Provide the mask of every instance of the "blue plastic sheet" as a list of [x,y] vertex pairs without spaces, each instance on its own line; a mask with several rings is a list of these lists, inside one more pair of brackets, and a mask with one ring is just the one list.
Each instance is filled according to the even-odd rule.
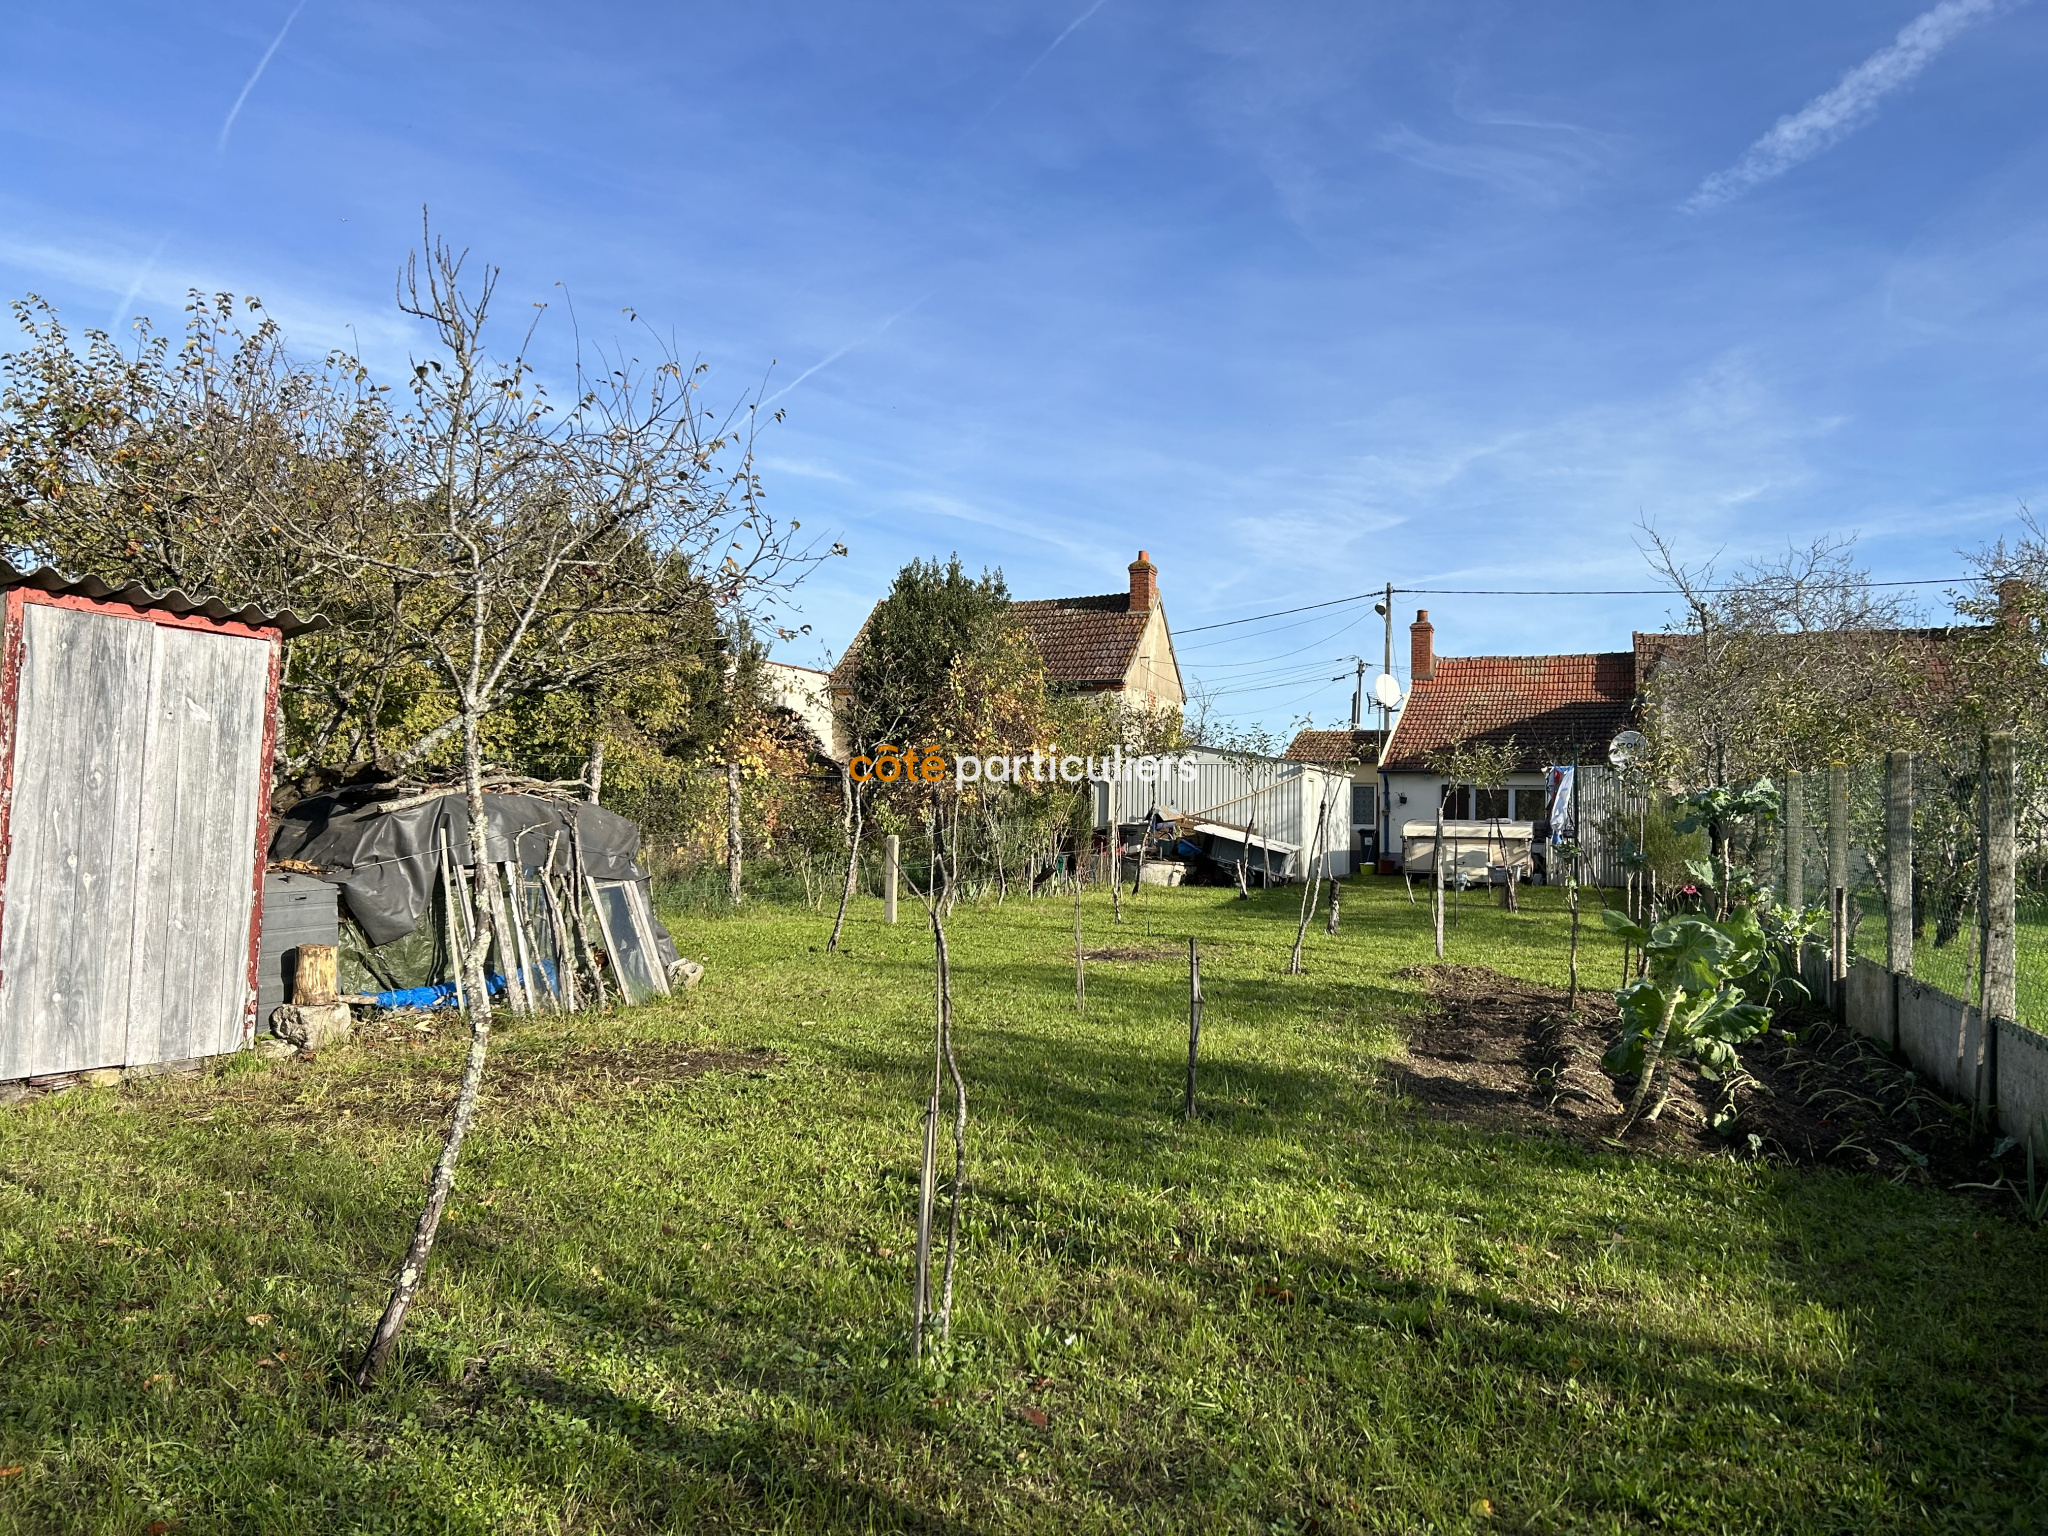
[[[458,994],[455,982],[450,981],[419,987],[372,994],[368,1000],[379,1008],[427,1010],[458,1005]],[[554,963],[543,958],[525,978],[535,990],[556,988],[557,979]],[[489,974],[486,979],[491,995],[496,996],[505,993],[507,982],[503,975]]]

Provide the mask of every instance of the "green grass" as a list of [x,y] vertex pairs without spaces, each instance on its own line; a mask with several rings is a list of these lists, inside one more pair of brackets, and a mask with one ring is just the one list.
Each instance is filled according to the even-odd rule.
[[[2017,906],[2015,939],[2017,1024],[2048,1032],[2048,901],[2038,896],[2023,896]],[[1937,946],[1937,923],[1929,917],[1913,945],[1913,972],[1916,978],[1959,999],[1975,1002],[1980,981],[1979,929],[1972,911],[1948,943]],[[1854,953],[1881,966],[1888,963],[1889,921],[1880,893],[1866,887],[1857,893],[1863,912],[1856,925]]]
[[[342,1387],[408,1232],[437,1137],[413,1115],[453,1084],[458,1042],[449,1024],[419,1047],[365,1042],[301,1064],[74,1093],[0,1114],[0,1470],[0,1532],[242,1532],[773,1531],[2038,1531],[2048,1502],[2048,1240],[1941,1193],[1718,1160],[1628,1160],[1423,1120],[1390,1091],[1383,1065],[1418,994],[1397,972],[1429,955],[1423,915],[1391,881],[1349,887],[1341,938],[1311,932],[1306,977],[1281,976],[1298,896],[1150,891],[1121,930],[1090,894],[1090,945],[1204,942],[1204,1119],[1178,1122],[1187,987],[1182,959],[1091,966],[1086,1019],[1073,1013],[1069,904],[961,910],[954,920],[962,1060],[973,1101],[971,1188],[953,1348],[922,1373],[905,1356],[919,1102],[929,1080],[930,946],[914,906],[893,930],[860,905],[845,956],[820,954],[827,918],[788,907],[678,921],[678,939],[710,972],[697,995],[613,1018],[508,1026],[493,1047],[500,1088],[473,1135],[454,1208],[392,1377],[369,1397]],[[1556,893],[1535,891],[1519,917],[1471,901],[1452,933],[1452,959],[1557,982],[1565,964]],[[772,1048],[781,1064],[677,1079],[662,1069],[682,1048]],[[1589,924],[1588,973],[1610,986],[1619,957]]]

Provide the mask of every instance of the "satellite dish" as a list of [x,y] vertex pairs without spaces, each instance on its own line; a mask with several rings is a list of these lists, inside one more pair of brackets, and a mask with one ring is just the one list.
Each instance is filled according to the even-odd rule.
[[1625,771],[1641,759],[1649,745],[1646,737],[1640,732],[1630,729],[1621,732],[1614,737],[1608,747],[1609,762],[1615,767]]
[[1379,705],[1389,708],[1399,705],[1401,698],[1401,689],[1396,679],[1388,674],[1382,674],[1375,678],[1372,687],[1373,698]]

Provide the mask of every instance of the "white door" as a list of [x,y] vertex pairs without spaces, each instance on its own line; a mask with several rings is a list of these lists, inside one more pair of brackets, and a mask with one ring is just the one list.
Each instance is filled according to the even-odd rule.
[[0,906],[0,1080],[218,1053],[238,1045],[246,1003],[260,761],[270,644],[42,604],[27,604],[24,613],[4,906]]

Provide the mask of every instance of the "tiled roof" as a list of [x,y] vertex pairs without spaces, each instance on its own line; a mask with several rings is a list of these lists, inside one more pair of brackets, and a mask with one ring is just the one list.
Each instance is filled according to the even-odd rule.
[[1371,763],[1377,760],[1381,733],[1370,729],[1343,729],[1321,730],[1307,729],[1298,733],[1286,750],[1285,756],[1288,760],[1321,764],[1337,764],[1355,762]]
[[1514,771],[1534,771],[1561,761],[1569,763],[1575,744],[1582,754],[1601,753],[1615,734],[1632,724],[1636,701],[1637,651],[1570,655],[1437,658],[1434,678],[1414,682],[1393,734],[1385,766],[1396,770],[1427,771],[1426,757],[1465,742],[1499,745],[1512,738],[1520,753]]
[[[1941,687],[1951,680],[1956,645],[1966,637],[1984,632],[1984,626],[1961,626],[1793,632],[1766,637],[1791,651],[1804,646],[1858,646],[1879,652],[1895,647],[1923,669],[1924,697],[1930,704],[1942,698]],[[1638,691],[1648,691],[1659,668],[1684,657],[1700,645],[1700,636],[1691,633],[1637,632],[1633,635]]]
[[1012,607],[1044,661],[1048,681],[1060,689],[1121,688],[1143,637],[1149,613],[1131,612],[1128,592],[1103,595],[1014,602]]

